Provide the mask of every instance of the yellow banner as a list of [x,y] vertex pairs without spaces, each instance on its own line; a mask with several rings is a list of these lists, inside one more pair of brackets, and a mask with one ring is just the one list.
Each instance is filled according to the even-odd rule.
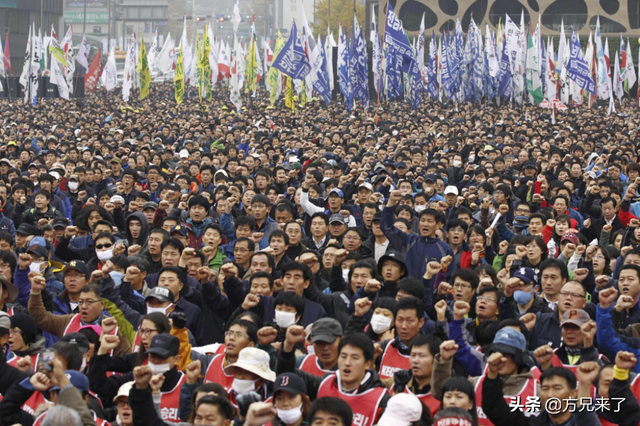
[[[272,67],[269,70],[267,78],[268,78],[270,90],[270,101],[271,105],[275,105],[276,99],[277,99],[278,87],[281,83],[279,77],[279,70]],[[281,51],[285,43],[279,30],[278,31],[278,37],[275,46],[273,56],[273,60],[274,62]]]
[[175,74],[174,78],[175,92],[175,99],[178,105],[182,103],[184,99],[184,66],[182,45],[180,45],[179,54],[177,60]]
[[292,83],[292,81],[290,77],[286,77],[285,103],[286,107],[290,108],[293,111],[295,111],[295,104]]
[[147,56],[146,48],[144,42],[144,36],[142,35],[140,46],[140,50],[138,62],[137,66],[137,70],[139,74],[140,92],[140,100],[142,100],[149,96],[151,79],[150,71]]

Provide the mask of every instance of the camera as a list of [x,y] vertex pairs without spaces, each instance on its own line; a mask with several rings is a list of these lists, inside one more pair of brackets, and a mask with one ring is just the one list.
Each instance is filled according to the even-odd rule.
[[238,406],[239,415],[243,418],[246,417],[249,407],[253,403],[262,401],[262,397],[258,393],[254,391],[249,391],[236,395],[236,402]]

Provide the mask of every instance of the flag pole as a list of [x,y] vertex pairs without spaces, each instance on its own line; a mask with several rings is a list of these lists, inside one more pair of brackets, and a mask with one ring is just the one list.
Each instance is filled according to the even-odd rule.
[[386,31],[386,24],[388,17],[389,4],[389,0],[387,0],[385,18],[385,25],[383,29],[382,38],[382,42],[380,56],[380,65],[379,72],[380,70],[378,81],[377,101],[376,112],[376,125],[379,120],[378,113],[379,115],[380,93],[382,89],[381,85],[382,77],[382,64],[384,60],[385,35]]

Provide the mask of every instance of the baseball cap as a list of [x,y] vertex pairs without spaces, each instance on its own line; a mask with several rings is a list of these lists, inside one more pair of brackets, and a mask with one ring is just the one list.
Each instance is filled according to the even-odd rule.
[[180,233],[183,237],[186,237],[188,233],[188,231],[186,227],[180,225],[176,225],[171,229],[170,234],[171,235],[176,232]]
[[111,203],[120,202],[124,204],[125,202],[124,198],[122,196],[118,195],[113,195],[110,200]]
[[76,260],[74,260],[64,267],[62,271],[63,275],[70,270],[76,270],[82,273],[86,276],[88,277],[92,274],[86,264],[82,261]]
[[25,235],[35,235],[39,233],[37,229],[34,225],[26,223],[21,223],[16,231],[18,233]]
[[564,312],[562,320],[561,327],[566,324],[572,324],[580,327],[584,324],[590,321],[590,316],[584,310],[580,309],[572,309]]
[[[82,373],[78,371],[72,370],[66,370],[65,374],[67,378],[74,387],[83,392],[89,392],[89,380],[87,376]],[[56,385],[50,389],[51,391],[60,390],[60,387]]]
[[526,267],[521,267],[514,273],[514,278],[518,278],[522,280],[526,284],[532,283],[537,284],[538,280],[538,276],[534,269]]
[[120,163],[120,164],[122,163],[121,159],[117,157],[113,157],[110,161],[110,163]]
[[9,330],[11,327],[11,318],[8,313],[4,312],[5,311],[0,311],[0,328],[3,328]]
[[154,336],[149,347],[146,352],[150,354],[154,354],[164,359],[177,355],[179,351],[180,343],[178,338],[170,334],[166,333],[162,333]]
[[527,161],[523,164],[523,168],[532,168],[537,169],[535,162],[531,161]]
[[524,352],[526,349],[526,341],[523,334],[511,328],[503,328],[497,332],[490,350],[492,352],[499,352],[505,354],[511,354],[515,355],[520,352]]
[[561,244],[566,241],[567,241],[576,245],[580,244],[579,243],[579,238],[574,234],[576,233],[566,232],[563,236],[561,240]]
[[373,186],[369,183],[367,182],[365,182],[359,185],[359,189],[362,188],[364,188],[372,192],[374,191],[374,190]]
[[407,166],[405,162],[399,162],[396,164],[396,168],[407,168]]
[[64,227],[65,229],[68,225],[69,227],[69,221],[67,218],[63,217],[58,217],[54,219],[53,224],[53,228],[60,227]]
[[63,336],[60,340],[63,342],[69,343],[77,346],[80,351],[84,353],[88,352],[90,347],[89,341],[85,335],[75,332],[77,333],[70,333]]
[[158,205],[156,202],[150,201],[149,202],[145,202],[142,209],[143,211],[149,208],[156,210],[158,209]]
[[304,382],[300,376],[294,373],[284,373],[276,377],[274,384],[273,393],[274,396],[278,391],[285,391],[293,395],[306,394],[307,388]]
[[340,323],[335,318],[321,318],[314,322],[311,329],[311,343],[321,342],[332,343],[339,337],[343,336],[343,329]]
[[446,187],[444,191],[444,195],[453,194],[457,196],[458,194],[459,196],[459,192],[457,187],[452,185],[450,185]]
[[407,272],[407,267],[406,263],[405,258],[400,252],[394,250],[390,250],[380,257],[377,264],[379,274],[382,270],[382,266],[386,260],[391,260],[400,264],[404,267],[406,276]]
[[36,256],[40,258],[43,258],[48,259],[49,255],[49,250],[44,246],[40,244],[34,244],[27,249],[26,253],[35,255]]
[[437,179],[437,176],[434,174],[429,174],[424,177],[425,182],[428,181],[435,183]]
[[166,288],[157,286],[152,288],[149,293],[145,300],[147,302],[149,298],[153,298],[162,302],[173,302],[175,299],[173,292]]
[[132,389],[134,382],[130,381],[131,382],[127,382],[120,386],[120,387],[117,394],[113,399],[114,402],[118,402],[116,401],[121,397],[129,397],[130,390]]
[[188,150],[184,149],[182,149],[179,154],[179,157],[182,158],[187,158],[189,157],[189,153]]
[[334,188],[329,192],[328,197],[329,197],[333,194],[337,194],[339,197],[344,198],[344,194],[343,194],[342,190],[341,190],[337,188]]
[[422,417],[423,405],[419,399],[414,395],[406,393],[399,393],[390,398],[388,402],[385,410],[377,424],[379,426],[409,426],[415,422],[419,421]]
[[329,221],[330,225],[332,223],[339,222],[343,224],[347,224],[348,223],[348,219],[343,216],[343,215],[339,213],[334,213],[336,214],[332,214]]

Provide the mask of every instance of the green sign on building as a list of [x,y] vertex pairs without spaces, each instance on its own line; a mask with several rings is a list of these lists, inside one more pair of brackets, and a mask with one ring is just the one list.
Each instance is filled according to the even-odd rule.
[[[109,12],[87,12],[86,23],[89,24],[105,24],[109,22]],[[64,12],[64,17],[65,23],[69,23],[71,24],[84,22],[84,12],[70,12],[66,11],[68,12]]]

